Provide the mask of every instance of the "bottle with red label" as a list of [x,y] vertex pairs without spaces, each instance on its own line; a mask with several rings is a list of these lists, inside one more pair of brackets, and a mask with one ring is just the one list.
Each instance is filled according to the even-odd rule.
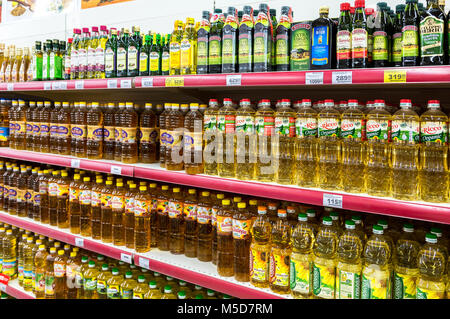
[[169,249],[168,227],[169,221],[168,213],[169,191],[169,185],[162,185],[160,190],[157,195],[157,236],[158,248],[159,250],[168,251]]
[[80,234],[80,213],[81,215],[79,197],[81,182],[81,178],[80,174],[74,174],[73,179],[69,186],[69,228],[71,233],[76,234]]
[[61,173],[61,178],[57,181],[58,185],[58,189],[57,202],[58,200],[57,209],[57,226],[60,228],[68,228],[69,226],[68,206],[69,192],[69,185],[70,183],[67,171],[63,170]]
[[250,259],[249,255],[250,251],[251,237],[250,230],[252,222],[252,217],[245,202],[238,202],[238,209],[234,212],[232,222],[232,227],[234,254],[234,277],[237,281],[244,282],[248,282],[250,279],[250,265],[249,263]]
[[66,265],[67,259],[64,253],[64,250],[59,250],[57,255],[54,260],[54,276],[55,278],[54,283],[54,287],[55,299],[66,299],[66,292],[67,288],[66,279]]
[[169,223],[168,227],[169,237],[169,249],[172,254],[184,254],[184,229],[183,202],[183,194],[181,191],[180,187],[174,187],[172,190],[172,194],[169,202],[168,209]]
[[187,193],[184,198],[183,211],[184,220],[185,225],[184,240],[184,253],[186,257],[193,258],[197,256],[197,236],[198,232],[197,217],[197,194],[196,189],[191,188],[187,190]]
[[[90,190],[90,206],[81,206],[86,208],[86,222],[89,223],[85,226],[87,231],[91,235],[93,239],[100,240],[101,238],[101,230],[102,214],[101,210],[102,202],[103,179],[100,177],[98,177],[95,182],[95,183]],[[87,214],[90,213],[90,215]]]
[[265,182],[273,182],[275,179],[275,174],[276,168],[272,154],[272,138],[275,132],[275,113],[271,106],[271,102],[267,99],[262,99],[258,105],[258,108],[255,114],[255,129],[257,136],[257,160],[255,176],[258,181]]
[[223,107],[218,110],[217,115],[218,142],[217,144],[218,176],[223,177],[234,178],[236,174],[235,155],[235,139],[236,117],[236,111],[230,98],[224,98]]
[[340,12],[339,22],[337,30],[337,37],[336,41],[337,51],[337,69],[344,69],[351,68],[351,64],[352,60],[351,58],[352,50],[351,38],[352,26],[352,17],[350,13],[350,3],[345,2],[340,4],[341,14]]
[[231,201],[228,199],[223,199],[221,203],[222,206],[217,215],[217,271],[220,276],[229,277],[234,276],[234,263],[233,256],[234,258],[233,235],[233,215],[231,205]]
[[60,171],[57,171],[57,170],[52,172],[52,176],[48,181],[48,190],[49,212],[49,219],[50,225],[55,226],[57,226],[58,204],[58,199],[57,197],[59,193],[59,187],[58,182],[60,174]]
[[365,11],[364,9],[365,5],[365,0],[355,0],[355,13],[353,17],[352,26],[351,45],[352,43],[352,68],[368,68],[368,42],[367,21]]
[[[125,201],[124,223],[125,241],[125,245],[127,248],[134,249],[135,247],[135,217],[138,213],[140,214],[144,214],[142,206],[141,208],[135,207],[136,202],[136,198],[138,194],[137,185],[132,182],[129,184],[129,188],[124,197]],[[144,203],[141,204],[144,205]]]
[[225,197],[226,196],[222,193],[217,193],[219,194],[213,194],[213,204],[211,210],[211,220],[213,237],[212,240],[212,263],[217,266],[217,259],[218,255],[217,254],[217,217],[218,213],[221,208],[221,205],[222,201]]

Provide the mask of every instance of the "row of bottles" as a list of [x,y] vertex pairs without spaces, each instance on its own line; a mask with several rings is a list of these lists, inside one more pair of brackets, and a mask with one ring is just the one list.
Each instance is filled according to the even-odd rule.
[[0,43],[0,83],[23,82],[29,81],[33,80],[33,52],[28,47],[22,48],[17,48],[13,45],[8,46],[5,51],[5,45],[2,43]]

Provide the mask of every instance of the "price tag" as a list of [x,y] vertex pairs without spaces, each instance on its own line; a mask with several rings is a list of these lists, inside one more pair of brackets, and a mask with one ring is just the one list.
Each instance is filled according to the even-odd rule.
[[131,264],[132,262],[132,256],[130,254],[122,253],[121,254],[121,261]]
[[75,240],[75,245],[82,248],[84,247],[84,239],[82,238],[76,237]]
[[167,77],[165,80],[165,86],[168,87],[183,87],[184,85],[184,77]]
[[107,81],[107,88],[109,89],[113,89],[117,88],[117,79],[110,79],[108,80]]
[[385,70],[384,73],[384,83],[406,83],[406,70]]
[[52,83],[50,82],[44,82],[44,90],[51,90],[52,88]]
[[130,88],[132,87],[132,83],[131,79],[123,79],[125,80],[121,80],[120,85],[121,88]]
[[3,283],[0,283],[0,291],[5,292],[6,292],[6,288],[8,286]]
[[341,195],[328,194],[324,193],[323,196],[323,206],[329,207],[340,208],[342,209],[343,201],[343,196]]
[[149,266],[149,260],[145,258],[139,257],[139,266],[143,268],[150,269]]
[[333,72],[332,75],[332,84],[352,84],[352,71],[340,71],[336,72]]
[[323,72],[307,72],[305,76],[305,81],[306,85],[316,85],[323,84]]
[[82,80],[78,81],[75,81],[75,89],[80,90],[84,89],[84,81]]
[[229,86],[241,86],[241,83],[242,77],[239,73],[239,75],[227,75],[226,78],[226,85]]
[[7,83],[7,91],[13,91],[14,89],[14,83]]
[[59,82],[59,89],[62,90],[66,90],[67,88],[67,83],[66,81],[63,81]]
[[142,78],[141,82],[141,86],[144,87],[153,87],[153,78]]
[[0,274],[0,290],[4,292],[6,292],[6,288],[8,285],[10,278],[9,276],[4,274]]
[[111,174],[121,175],[121,167],[117,166],[113,166],[112,164],[110,171]]
[[80,160],[78,159],[71,159],[71,167],[74,168],[80,168]]

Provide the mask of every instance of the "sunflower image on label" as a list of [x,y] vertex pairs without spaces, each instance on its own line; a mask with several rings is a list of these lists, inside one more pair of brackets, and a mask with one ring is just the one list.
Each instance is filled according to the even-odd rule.
[[91,206],[93,207],[97,207],[101,205],[102,201],[102,194],[98,192],[92,191],[91,192]]
[[135,200],[134,203],[134,215],[137,216],[144,216],[148,211],[148,202],[144,200]]
[[416,299],[445,299],[445,293],[444,289],[440,290],[434,290],[423,288],[421,288],[417,287],[416,294]]
[[233,234],[233,238],[236,239],[245,239],[250,233],[250,229],[252,221],[251,219],[247,220],[242,220],[232,219]]
[[275,120],[275,133],[282,136],[286,136],[291,137],[295,136],[295,118],[291,117],[276,117]]
[[140,128],[140,141],[143,142],[154,142],[158,141],[159,137],[159,128]]
[[137,128],[123,128],[122,126],[121,131],[121,139],[122,143],[136,143],[137,141],[137,135],[136,137],[137,132]]
[[162,214],[166,214],[167,212],[166,207],[167,209],[168,203],[168,201],[164,200],[158,200],[157,207],[157,212]]
[[84,205],[91,205],[91,191],[89,190],[82,190],[79,194],[79,202]]
[[55,277],[53,276],[45,276],[45,294],[48,295],[54,295],[55,291],[54,292],[55,284]]
[[335,299],[335,277],[336,267],[328,267],[324,265],[320,265],[313,262],[313,292],[315,296],[320,297],[326,299]]
[[341,123],[340,134],[341,138],[362,138],[362,120],[343,119]]
[[174,202],[170,201],[169,204],[168,208],[168,212],[169,218],[176,218],[182,214],[183,212],[183,203],[179,202]]
[[2,142],[8,141],[10,133],[10,131],[9,127],[1,126],[0,127],[0,141],[4,141]]
[[66,124],[64,125],[59,125],[58,130],[59,137],[66,137],[70,136],[71,131],[70,129],[70,125]]
[[290,264],[290,287],[292,291],[304,294],[309,294],[312,290],[311,279],[312,266],[312,262],[308,261],[303,261],[291,259]]
[[87,138],[88,140],[97,141],[102,141],[103,139],[103,128],[98,126],[87,126]]
[[336,288],[337,296],[341,299],[360,299],[361,277],[360,273],[355,273],[337,269],[338,274],[336,282]]
[[204,117],[203,124],[203,128],[205,132],[208,131],[215,131],[217,128],[217,117],[213,115],[205,115]]
[[112,196],[109,194],[101,194],[101,203],[103,207],[112,207]]
[[339,135],[339,120],[335,118],[330,118],[326,119],[319,119],[318,122],[318,135],[319,137],[326,136],[338,137]]
[[236,116],[236,124],[235,129],[236,133],[244,133],[253,134],[255,130],[255,125],[254,120],[252,116]]
[[41,202],[41,195],[38,193],[37,192],[34,196],[33,201],[34,201],[34,205],[39,206]]
[[420,125],[420,139],[422,143],[426,142],[437,143],[442,145],[447,142],[447,138],[448,130],[446,122],[422,122]]
[[232,233],[233,229],[233,226],[232,221],[233,221],[232,217],[226,216],[216,216],[217,230],[218,233],[227,234],[228,234]]
[[208,207],[198,206],[197,209],[197,219],[198,223],[203,224],[208,224],[211,220],[211,211]]
[[123,209],[125,206],[124,201],[124,197],[122,196],[112,196],[111,199],[111,205],[112,209]]
[[389,295],[389,291],[388,287],[390,286],[390,275],[389,271],[378,270],[371,268],[365,268],[363,272],[362,278],[361,299],[388,299]]
[[17,192],[17,201],[18,203],[25,202],[26,202],[25,196],[26,190],[18,189]]
[[290,283],[290,256],[288,255],[279,254],[275,252],[271,252],[270,259],[270,283],[277,286],[284,287],[289,287]]
[[392,141],[406,141],[412,143],[420,143],[420,133],[419,129],[420,127],[419,122],[415,121],[407,121],[394,120],[392,123]]
[[387,120],[368,120],[366,123],[366,137],[367,139],[371,139],[388,140],[389,136],[389,121]]
[[186,219],[195,220],[197,219],[197,205],[193,204],[185,204],[183,208],[183,213]]
[[115,139],[115,128],[110,126],[105,126],[103,129],[103,137],[105,141],[114,141]]
[[31,201],[32,197],[32,193],[28,191],[26,191],[24,196],[26,201],[29,202]]
[[413,25],[409,25],[402,28],[402,56],[405,57],[417,57],[419,54],[419,31],[417,27]]
[[225,133],[234,133],[235,131],[236,117],[233,115],[219,115],[218,117],[218,121],[217,126],[218,124],[218,130]]
[[44,292],[45,290],[45,274],[43,273],[36,273],[35,277],[35,281],[34,288],[37,292]]
[[434,16],[428,16],[420,22],[420,41],[421,57],[442,56],[444,55],[444,21]]
[[76,139],[86,138],[87,134],[86,126],[81,127],[79,126],[72,126],[71,129],[71,136]]
[[393,295],[393,299],[416,299],[416,284],[417,276],[413,276],[394,272]]
[[45,137],[48,135],[49,135],[50,130],[49,125],[45,124],[41,124],[40,127],[40,136]]
[[183,138],[184,145],[185,149],[192,148],[195,150],[201,151],[202,149],[202,133],[200,132],[185,132]]
[[270,262],[269,257],[266,251],[262,251],[254,248],[252,248],[250,252],[250,276],[253,280],[262,282],[263,281],[268,281],[269,277],[269,272]]
[[272,136],[274,135],[275,127],[275,118],[273,117],[259,117],[259,116],[255,118],[255,129],[257,134],[259,135],[268,136]]

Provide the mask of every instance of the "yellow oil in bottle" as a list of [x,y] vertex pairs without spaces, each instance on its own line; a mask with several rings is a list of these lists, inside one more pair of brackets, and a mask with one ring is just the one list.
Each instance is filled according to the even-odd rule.
[[217,175],[217,147],[216,143],[217,123],[217,112],[219,108],[218,100],[214,99],[210,99],[208,108],[204,111],[203,126],[203,144],[204,152],[203,156],[204,168],[204,173],[208,175]]
[[45,299],[45,277],[46,265],[46,261],[48,254],[45,245],[40,245],[34,259],[35,279],[35,295],[36,299]]
[[197,207],[197,224],[198,228],[197,243],[197,259],[201,261],[212,261],[212,231],[211,214],[212,204],[210,198],[210,192],[206,191],[203,191],[199,199]]
[[236,111],[236,125],[235,129],[236,135],[236,178],[243,180],[251,180],[255,178],[256,157],[256,140],[257,142],[255,131],[255,111],[252,106],[249,99],[242,99],[240,102],[240,106]]
[[49,210],[49,221],[50,225],[55,226],[57,226],[58,206],[58,202],[59,186],[58,182],[60,174],[60,171],[53,171],[52,173],[52,177],[49,179],[48,184],[48,198],[49,206],[48,204]]
[[169,185],[162,185],[160,190],[157,195],[157,219],[156,217],[157,225],[157,237],[158,249],[165,251],[169,250],[168,226],[169,220],[168,214],[169,194]]
[[234,258],[234,277],[237,281],[244,282],[249,281],[250,273],[249,256],[251,240],[250,228],[252,223],[251,215],[247,208],[247,205],[244,201],[237,204],[238,208],[234,213],[232,221],[233,227],[233,236]]
[[115,133],[115,123],[114,119],[115,109],[115,104],[109,102],[103,113],[104,115],[103,139],[103,159],[114,160]]
[[[134,200],[134,225],[133,229],[134,237],[134,242],[133,246],[137,253],[143,253],[149,251],[151,246],[150,214],[151,204],[152,206],[151,198],[148,193],[147,186],[140,186],[139,191]],[[136,184],[131,184],[135,186],[136,188]]]
[[[196,189],[188,189],[187,193],[184,199],[184,210],[183,214],[185,219],[184,248],[184,253],[186,257],[195,258],[197,255],[197,237],[198,233],[197,216],[197,196]],[[153,223],[151,225],[153,228]]]
[[183,21],[176,20],[174,24],[174,30],[170,38],[170,43],[169,45],[170,49],[169,72],[170,75],[179,75],[181,72],[180,66],[181,60],[181,52],[180,48],[181,44],[181,39],[183,35]]
[[278,209],[278,219],[272,230],[272,241],[270,253],[269,280],[269,286],[272,291],[281,294],[290,294],[290,266],[291,244],[291,228],[287,220],[287,212],[283,209]]
[[89,264],[88,269],[84,272],[83,276],[83,280],[84,298],[82,299],[97,299],[97,278],[99,274],[99,270],[97,269],[94,261],[89,261],[88,266]]
[[107,299],[107,281],[113,276],[109,268],[108,264],[104,263],[106,264],[103,264],[100,272],[97,277],[97,283],[96,292],[98,299]]
[[81,213],[80,195],[81,178],[80,174],[74,174],[73,180],[70,184],[69,189],[69,217],[70,215],[69,224],[69,228],[71,233],[76,234],[80,234]]
[[223,177],[233,178],[236,176],[235,153],[235,139],[236,117],[236,110],[234,109],[232,100],[228,98],[224,98],[223,107],[217,111],[217,129],[218,137],[217,150],[218,176]]
[[121,121],[120,119],[121,128],[121,161],[124,163],[136,163],[138,159],[137,127],[138,125],[138,115],[134,109],[132,102],[127,102],[124,110],[121,115]]
[[158,289],[156,281],[150,281],[149,285],[149,289],[147,293],[144,295],[144,299],[161,299],[162,295],[160,289]]
[[86,113],[87,135],[86,148],[87,157],[90,159],[103,159],[103,122],[104,118],[98,102],[92,102],[88,108],[88,110]]
[[112,201],[113,181],[107,180],[102,190],[101,197],[101,240],[106,243],[112,243]]
[[112,243],[117,246],[125,245],[124,226],[125,199],[125,191],[124,187],[123,182],[117,182],[116,187],[112,190],[111,197],[111,208],[112,220],[111,224],[112,232]]
[[275,179],[276,168],[272,152],[272,138],[275,133],[275,113],[271,107],[270,100],[262,99],[255,114],[255,126],[257,137],[257,158],[256,171],[255,175],[257,180],[263,182],[273,182]]
[[50,129],[49,148],[49,152],[55,154],[59,153],[58,152],[58,148],[59,128],[59,114],[61,107],[61,103],[59,102],[55,102],[53,108],[50,112]]
[[97,240],[101,240],[101,231],[102,211],[101,213],[102,207],[102,202],[103,180],[101,177],[96,179],[95,183],[92,187],[91,192],[91,200],[90,213],[91,213],[90,217],[91,221],[90,226],[91,226],[90,231],[92,238]]
[[125,241],[125,245],[127,248],[134,249],[135,247],[135,223],[136,205],[137,189],[137,185],[132,182],[129,185],[129,189],[125,195],[125,204],[124,223]]
[[196,74],[197,64],[196,62],[197,58],[197,33],[194,26],[195,21],[194,18],[186,18],[186,24],[182,38],[180,44],[180,72],[182,75],[189,74]]
[[115,110],[114,117],[115,128],[114,133],[115,138],[114,149],[114,160],[117,161],[121,161],[122,155],[122,113],[125,109],[125,103],[119,103],[119,107]]
[[67,171],[61,171],[61,177],[58,181],[57,210],[57,226],[62,229],[69,228],[68,202],[69,196],[69,185],[70,183]]
[[252,225],[251,231],[252,237],[252,242],[250,248],[251,257],[250,270],[250,281],[255,287],[264,288],[269,287],[269,271],[270,261],[271,239],[272,227],[267,216],[267,208],[264,206],[258,206],[258,216]]
[[71,155],[71,129],[70,122],[71,124],[70,111],[70,102],[63,102],[62,107],[59,112],[58,117],[59,128],[58,133],[59,131],[57,142],[57,146],[58,154],[65,155]]
[[184,254],[184,228],[185,228],[183,212],[183,194],[179,187],[174,187],[172,191],[171,197],[169,201],[168,213],[169,219],[169,225],[168,229],[169,235],[169,249],[172,254]]
[[125,276],[125,280],[121,283],[120,287],[120,291],[121,299],[132,299],[133,295],[133,291],[137,284],[136,280],[133,277],[132,272],[128,271],[130,272],[126,272]]
[[139,126],[140,130],[139,155],[139,163],[156,163],[158,160],[157,156],[159,151],[159,130],[157,126],[157,115],[153,112],[151,103],[146,103],[144,112],[141,114]]
[[146,279],[144,275],[140,275],[137,280],[137,284],[133,290],[133,294],[132,299],[144,299],[144,295],[149,291],[149,287],[146,283]]
[[184,167],[187,174],[199,174],[203,173],[203,152],[202,148],[203,116],[199,109],[198,103],[190,103],[190,111],[185,115],[184,122],[184,126],[185,130],[183,138],[184,144],[184,149],[183,153],[184,161]]
[[165,161],[165,168],[168,170],[183,170],[184,166],[183,159],[183,138],[184,118],[183,114],[179,111],[179,104],[172,104],[171,111],[167,114],[165,118],[166,122],[166,132]]
[[233,233],[232,223],[233,219],[233,214],[231,208],[231,203],[229,199],[222,199],[222,206],[217,215],[217,271],[219,275],[226,277],[230,277],[234,275],[234,262]]

